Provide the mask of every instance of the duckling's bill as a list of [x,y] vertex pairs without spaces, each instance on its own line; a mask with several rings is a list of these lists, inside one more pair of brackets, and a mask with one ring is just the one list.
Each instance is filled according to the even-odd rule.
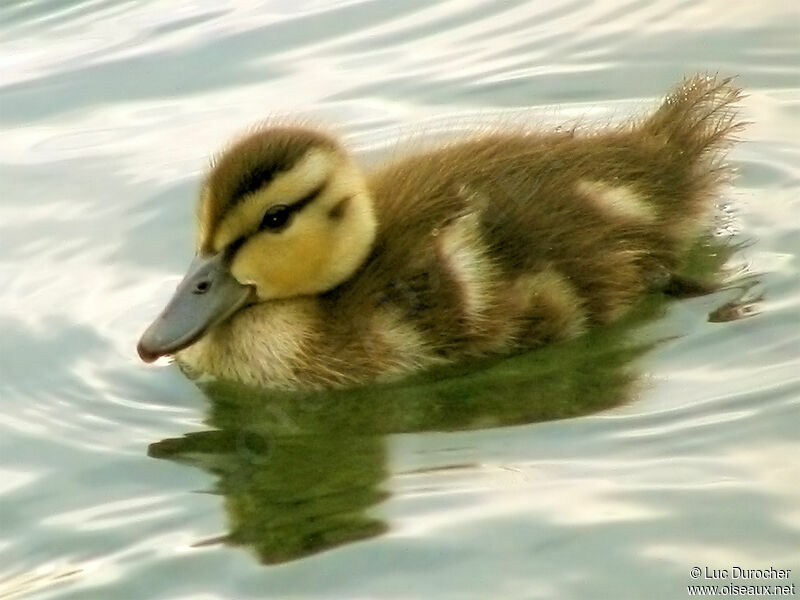
[[142,335],[137,347],[138,354],[145,362],[152,362],[163,356],[173,354],[197,342],[212,326],[225,320],[253,299],[256,291],[253,286],[241,284],[229,271],[229,260],[224,251],[209,257],[197,256],[190,266],[187,274],[178,286],[174,295],[161,313]]

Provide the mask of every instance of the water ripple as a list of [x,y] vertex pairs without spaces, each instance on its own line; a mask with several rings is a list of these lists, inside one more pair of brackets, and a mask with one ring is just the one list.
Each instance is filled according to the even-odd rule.
[[[396,3],[367,0],[272,2],[140,2],[43,0],[5,3],[0,10],[0,124],[4,135],[0,152],[0,394],[0,598],[289,598],[677,597],[684,593],[691,565],[794,568],[800,559],[800,474],[793,458],[800,448],[796,425],[800,409],[800,259],[800,144],[800,53],[794,6],[775,0],[758,3],[682,0],[543,3],[439,0]],[[144,367],[135,356],[135,338],[173,288],[192,251],[192,203],[209,154],[248,125],[279,112],[335,123],[368,163],[377,161],[401,135],[442,137],[479,123],[533,121],[550,127],[584,118],[601,123],[647,108],[675,79],[694,71],[736,73],[749,92],[744,111],[751,124],[729,158],[740,176],[721,201],[728,214],[720,224],[744,244],[731,267],[731,289],[674,304],[641,335],[664,341],[631,367],[640,376],[632,403],[598,415],[558,422],[460,432],[323,438],[327,452],[292,455],[303,444],[256,428],[230,431],[230,424],[207,424],[218,409],[173,369]],[[267,506],[266,530],[280,540],[314,545],[282,534],[281,524],[355,520],[342,499],[368,493],[368,533],[355,544],[342,524],[328,552],[268,569],[226,537]],[[195,466],[147,458],[146,453],[184,445],[190,449],[174,456]],[[270,446],[263,456],[244,443],[247,433]],[[284,415],[277,404],[263,409],[269,416]]]

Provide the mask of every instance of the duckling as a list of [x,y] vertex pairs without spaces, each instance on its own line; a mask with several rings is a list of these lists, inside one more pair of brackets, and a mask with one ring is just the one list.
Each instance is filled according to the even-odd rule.
[[649,117],[591,132],[495,129],[405,156],[366,173],[333,136],[302,125],[265,125],[233,143],[213,163],[201,190],[197,213],[197,248],[195,260],[167,306],[140,338],[137,351],[145,362],[172,354],[186,371],[261,387],[288,390],[319,389],[395,379],[422,369],[488,355],[515,352],[576,337],[591,327],[621,318],[648,290],[668,287],[728,171],[719,162],[740,124],[734,108],[742,93],[730,80],[696,75],[683,81]]

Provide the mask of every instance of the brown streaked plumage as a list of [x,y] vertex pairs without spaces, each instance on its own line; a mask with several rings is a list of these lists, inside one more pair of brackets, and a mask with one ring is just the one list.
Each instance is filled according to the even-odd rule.
[[215,163],[204,186],[198,212],[198,259],[172,302],[140,340],[139,351],[145,360],[173,353],[187,369],[264,387],[296,389],[349,385],[401,376],[425,367],[488,354],[509,352],[574,337],[593,325],[619,318],[651,287],[669,284],[727,172],[719,161],[739,124],[733,107],[741,93],[728,79],[696,77],[685,80],[650,117],[593,132],[492,131],[402,158],[365,174],[333,137],[302,127],[263,127],[228,148]]

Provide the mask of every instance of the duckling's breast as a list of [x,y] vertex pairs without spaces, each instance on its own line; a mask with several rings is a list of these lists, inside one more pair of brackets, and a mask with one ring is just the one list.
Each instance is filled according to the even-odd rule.
[[318,319],[316,304],[311,298],[287,299],[256,304],[239,311],[230,319],[214,327],[198,342],[178,353],[176,359],[191,374],[205,374],[222,379],[240,381],[246,384],[281,389],[293,389],[297,387],[297,365],[308,362],[308,355]]

